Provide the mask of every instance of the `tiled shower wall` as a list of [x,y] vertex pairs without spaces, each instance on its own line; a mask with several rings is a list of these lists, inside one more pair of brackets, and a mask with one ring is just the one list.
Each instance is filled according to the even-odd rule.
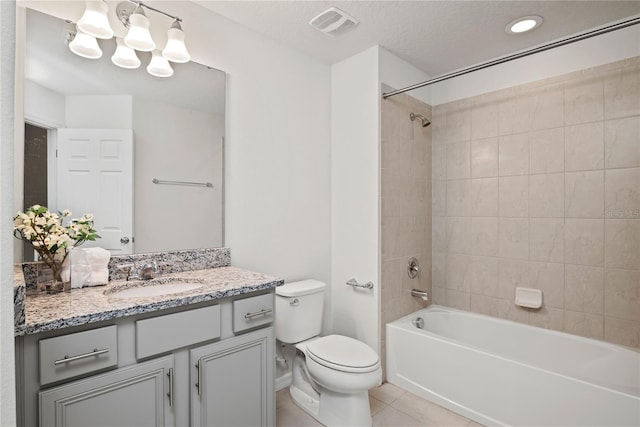
[[[640,347],[640,57],[433,107],[433,291],[435,303],[634,347]],[[524,309],[514,305],[515,287],[537,288],[543,291],[543,306],[541,310]]]
[[[421,127],[420,120],[410,121],[411,111],[431,119],[431,107],[405,94],[382,100],[381,115],[381,272],[381,297],[380,312],[381,348],[385,350],[385,324],[421,308],[427,304],[411,296],[409,291],[413,288],[425,290],[430,294],[431,270],[431,127]],[[420,274],[416,279],[410,279],[407,273],[407,262],[410,257],[416,257],[420,264]]]

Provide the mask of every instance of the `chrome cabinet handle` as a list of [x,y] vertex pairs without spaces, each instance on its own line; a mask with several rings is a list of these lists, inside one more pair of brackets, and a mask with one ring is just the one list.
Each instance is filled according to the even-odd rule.
[[120,239],[120,242],[124,244],[128,244],[130,241],[130,239],[129,238],[125,236]]
[[272,312],[274,310],[270,309],[261,309],[261,310],[257,312],[249,313],[245,314],[244,317],[245,319],[249,319],[255,317],[268,314]]
[[167,395],[169,399],[169,406],[172,407],[173,405],[174,377],[173,379],[174,369],[170,368],[167,374],[167,375],[169,379],[169,391]]
[[75,361],[99,355],[108,353],[109,349],[95,349],[91,352],[71,357],[66,355],[61,359],[55,361],[53,365],[58,365]]

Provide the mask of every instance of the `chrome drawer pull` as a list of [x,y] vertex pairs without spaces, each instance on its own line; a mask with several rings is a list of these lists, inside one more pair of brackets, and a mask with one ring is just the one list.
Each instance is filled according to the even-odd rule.
[[107,353],[109,352],[109,349],[95,349],[91,352],[71,357],[67,355],[63,358],[54,362],[54,365],[58,365],[75,361]]
[[249,313],[245,314],[244,318],[247,319],[248,319],[259,316],[268,314],[272,312],[274,310],[270,309],[261,309],[260,311],[252,313]]

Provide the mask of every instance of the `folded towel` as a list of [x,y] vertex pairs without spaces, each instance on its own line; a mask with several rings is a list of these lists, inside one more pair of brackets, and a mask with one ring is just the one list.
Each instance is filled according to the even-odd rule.
[[80,288],[86,286],[106,285],[108,282],[108,264],[110,257],[110,252],[102,248],[75,248],[70,253],[71,275],[71,288]]

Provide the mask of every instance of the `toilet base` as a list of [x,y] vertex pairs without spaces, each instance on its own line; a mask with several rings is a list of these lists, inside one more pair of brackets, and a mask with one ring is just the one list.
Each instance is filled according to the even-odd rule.
[[289,388],[293,402],[315,419],[324,425],[330,427],[339,426],[362,427],[368,427],[372,426],[372,422],[369,399],[367,392],[352,394],[342,394],[333,392],[325,389],[319,394],[319,400],[314,396],[310,396],[294,385]]

